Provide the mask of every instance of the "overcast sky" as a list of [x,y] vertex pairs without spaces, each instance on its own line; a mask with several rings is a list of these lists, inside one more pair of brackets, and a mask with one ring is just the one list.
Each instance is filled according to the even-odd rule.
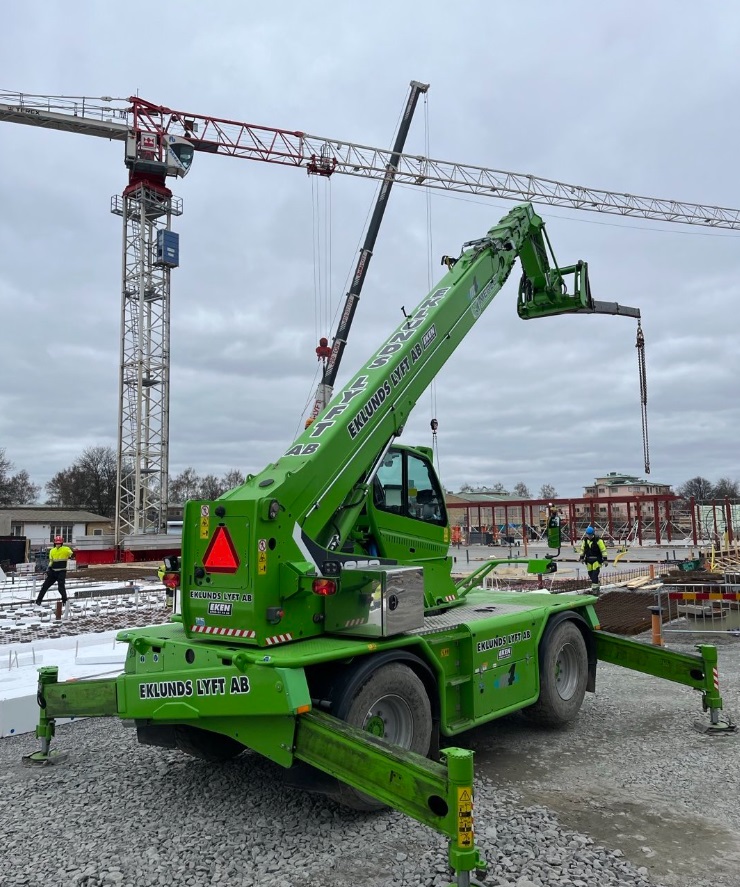
[[[389,3],[341,4],[202,2],[76,3],[8,4],[0,33],[0,88],[42,94],[140,96],[169,107],[383,147],[390,145],[412,78],[429,83],[428,103],[418,105],[406,151],[430,156],[634,194],[739,207],[738,124],[740,9],[735,4],[672,2]],[[188,177],[171,185],[185,206],[174,226],[181,238],[181,266],[172,275],[171,476],[191,465],[199,474],[260,470],[288,449],[316,388],[316,339],[335,330],[331,318],[318,327],[314,219],[326,230],[330,205],[332,306],[341,305],[376,194],[375,183],[346,176],[317,181],[298,169],[199,154]],[[0,448],[40,486],[92,445],[117,446],[121,221],[110,213],[110,199],[127,185],[122,143],[0,122]],[[438,418],[439,466],[444,486],[525,482],[533,495],[547,482],[562,496],[579,496],[598,474],[614,471],[644,476],[634,320],[612,317],[562,317],[523,323],[516,315],[517,270],[420,402],[402,440],[429,445],[432,413]],[[692,476],[738,478],[740,236],[735,233],[539,206],[559,263],[588,260],[594,298],[641,307],[647,350],[652,480],[677,486]],[[457,254],[463,242],[483,235],[514,204],[397,186],[391,196],[340,371],[340,383],[362,364],[428,290],[441,275],[440,255]]]

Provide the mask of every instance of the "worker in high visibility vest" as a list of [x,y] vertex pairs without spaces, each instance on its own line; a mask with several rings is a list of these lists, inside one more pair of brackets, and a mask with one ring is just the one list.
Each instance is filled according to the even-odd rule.
[[581,546],[580,561],[585,563],[591,583],[591,593],[598,596],[600,592],[599,575],[601,567],[606,565],[608,561],[606,545],[596,533],[592,526],[587,526]]
[[54,545],[49,551],[49,561],[45,579],[41,587],[36,600],[36,606],[40,605],[47,591],[56,583],[61,597],[62,603],[66,604],[67,600],[66,589],[66,576],[68,560],[75,556],[72,548],[66,545],[62,536],[55,536]]
[[[174,592],[172,588],[166,585],[165,584],[166,594],[166,605],[171,608],[174,602]],[[164,583],[164,576],[168,571],[166,565],[162,562],[158,569],[157,574],[160,582]]]

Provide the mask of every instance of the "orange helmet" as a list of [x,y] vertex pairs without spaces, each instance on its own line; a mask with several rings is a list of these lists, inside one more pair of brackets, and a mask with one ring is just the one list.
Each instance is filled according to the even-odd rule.
[[56,545],[60,545],[64,543],[64,539],[63,536],[59,535],[54,537],[54,542]]

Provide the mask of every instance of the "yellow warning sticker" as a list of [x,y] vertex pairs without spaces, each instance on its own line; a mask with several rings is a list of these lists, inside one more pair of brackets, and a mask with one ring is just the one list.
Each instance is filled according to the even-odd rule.
[[209,528],[210,506],[206,504],[202,504],[200,510],[200,540],[209,538]]
[[457,842],[459,847],[463,849],[469,849],[473,847],[474,842],[473,819],[473,798],[472,787],[457,787],[457,794],[458,822],[458,837]]
[[267,573],[267,555],[265,551],[261,550],[258,553],[257,573],[262,575]]

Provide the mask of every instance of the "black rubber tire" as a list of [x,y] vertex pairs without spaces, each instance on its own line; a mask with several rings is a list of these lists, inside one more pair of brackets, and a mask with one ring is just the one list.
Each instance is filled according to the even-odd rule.
[[[431,705],[424,684],[411,668],[401,663],[391,662],[370,673],[367,679],[350,695],[338,701],[335,707],[336,716],[353,726],[368,731],[404,748],[426,756],[430,748],[433,728]],[[332,797],[339,803],[353,810],[370,811],[384,809],[386,805],[340,781]]]
[[186,725],[174,727],[175,742],[178,749],[193,757],[210,762],[216,763],[231,760],[245,751],[245,747],[232,738],[221,734]]
[[540,694],[536,703],[522,711],[523,715],[529,720],[543,726],[561,726],[573,720],[579,712],[585,695],[588,678],[588,655],[585,641],[578,627],[572,621],[564,621],[545,634],[539,656],[540,678]]

